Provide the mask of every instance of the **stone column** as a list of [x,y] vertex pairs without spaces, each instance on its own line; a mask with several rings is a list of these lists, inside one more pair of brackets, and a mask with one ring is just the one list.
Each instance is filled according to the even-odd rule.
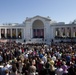
[[23,29],[24,33],[23,36],[24,34],[24,40],[25,38],[25,34],[26,36],[25,32],[25,28]]
[[24,39],[24,34],[25,36],[24,32],[24,29],[22,27],[21,33],[22,35],[22,39]]
[[5,38],[7,38],[7,28],[5,28]]
[[33,28],[31,26],[31,38],[33,38]]
[[63,36],[62,35],[61,28],[59,28],[59,37]]
[[61,29],[61,36],[64,37],[65,37],[65,28],[63,26]]
[[46,27],[44,27],[44,40],[45,42],[47,38],[46,37]]
[[11,31],[11,39],[12,37],[12,29],[10,29]]
[[32,33],[32,29],[31,31],[32,28],[30,26],[30,38],[32,38],[32,34],[31,36]]
[[1,27],[0,29],[0,40],[1,38]]
[[21,39],[25,38],[24,37],[24,30],[25,29],[21,28]]
[[73,37],[75,37],[75,32],[73,32]]
[[65,37],[67,37],[67,28],[65,26]]
[[54,32],[54,33],[56,37],[58,33],[56,28],[55,27]]
[[16,27],[16,38],[18,38],[18,29]]
[[62,38],[63,36],[63,32],[61,27],[60,29],[60,34]]
[[74,30],[73,32],[73,27],[71,27],[71,37],[75,37]]
[[72,35],[73,33],[73,37],[75,37],[75,35],[76,31],[74,27],[72,28],[73,32]]

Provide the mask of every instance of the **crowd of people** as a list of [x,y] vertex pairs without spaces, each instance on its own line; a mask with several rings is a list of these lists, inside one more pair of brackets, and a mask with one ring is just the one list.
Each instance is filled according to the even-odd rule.
[[76,44],[58,43],[54,43],[50,45],[42,44],[31,44],[33,45],[29,44],[17,43],[14,41],[12,42],[8,42],[4,43],[0,42],[0,75],[76,75]]

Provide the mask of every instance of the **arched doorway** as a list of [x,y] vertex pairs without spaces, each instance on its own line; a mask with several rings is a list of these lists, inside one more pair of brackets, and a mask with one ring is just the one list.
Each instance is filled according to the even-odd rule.
[[40,20],[35,20],[32,25],[33,33],[33,38],[44,38],[44,25],[42,21]]

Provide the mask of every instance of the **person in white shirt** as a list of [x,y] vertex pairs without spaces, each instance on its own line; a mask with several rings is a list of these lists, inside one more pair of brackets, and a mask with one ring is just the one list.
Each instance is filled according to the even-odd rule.
[[56,74],[59,75],[63,75],[63,70],[60,65],[59,67],[56,71]]
[[53,55],[52,60],[55,61],[56,61],[56,57],[57,56]]
[[42,60],[45,62],[43,63],[47,63],[47,54],[45,54],[42,58]]

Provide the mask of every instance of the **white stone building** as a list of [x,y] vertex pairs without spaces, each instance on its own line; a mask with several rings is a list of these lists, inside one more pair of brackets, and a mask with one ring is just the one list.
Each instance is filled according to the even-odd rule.
[[52,21],[49,17],[35,16],[36,17],[29,18],[27,17],[25,21],[21,24],[16,24],[18,23],[14,24],[4,24],[0,25],[0,41],[7,41],[12,40],[10,41],[14,40],[22,42],[31,43],[45,43],[50,44],[52,40],[55,42],[66,41],[64,42],[68,41],[72,41],[71,40],[75,41],[76,35],[76,21],[74,20],[75,21],[69,24],[65,24],[64,22],[60,22],[58,23],[54,21]]

